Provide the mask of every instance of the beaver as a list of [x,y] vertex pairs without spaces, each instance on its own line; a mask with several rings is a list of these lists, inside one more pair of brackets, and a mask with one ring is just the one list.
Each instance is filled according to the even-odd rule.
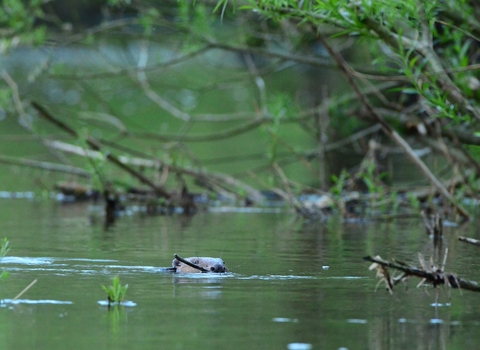
[[203,269],[198,269],[190,266],[182,262],[176,258],[172,262],[172,267],[169,271],[180,273],[199,273],[203,272],[224,273],[229,271],[224,262],[221,258],[203,257],[191,257],[183,259],[193,264],[198,266]]

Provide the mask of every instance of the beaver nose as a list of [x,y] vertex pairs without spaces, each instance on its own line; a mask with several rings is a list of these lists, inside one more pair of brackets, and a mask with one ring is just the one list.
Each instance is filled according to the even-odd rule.
[[214,264],[216,265],[211,266],[210,270],[213,272],[217,273],[221,272],[225,272],[225,267],[223,265],[219,264]]

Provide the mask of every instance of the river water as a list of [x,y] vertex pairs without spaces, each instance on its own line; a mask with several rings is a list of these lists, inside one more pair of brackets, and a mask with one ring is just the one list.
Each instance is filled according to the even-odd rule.
[[[473,292],[441,289],[435,306],[437,291],[431,287],[415,289],[418,280],[409,281],[407,290],[399,285],[390,296],[381,286],[375,291],[377,280],[361,257],[372,254],[415,263],[417,251],[428,257],[432,254],[431,240],[425,233],[420,220],[412,219],[408,221],[348,223],[332,218],[324,222],[307,222],[286,211],[260,213],[218,209],[188,217],[176,215],[151,217],[136,213],[121,217],[106,231],[100,209],[87,204],[63,204],[49,200],[3,199],[0,203],[2,234],[10,240],[11,250],[1,264],[11,275],[0,283],[0,296],[3,300],[0,310],[1,347],[7,349],[280,349],[419,349],[474,348],[480,341],[480,308],[477,294]],[[475,224],[460,228],[446,228],[443,246],[450,248],[447,268],[468,279],[479,280],[475,247],[457,243],[456,236],[460,234],[475,237]],[[184,276],[161,272],[160,268],[170,266],[174,253],[184,256],[222,256],[231,272],[226,275],[197,274]],[[102,304],[106,297],[100,285],[109,283],[116,274],[128,287],[127,298],[132,304],[110,310]],[[11,299],[36,278],[38,282],[15,302]]]

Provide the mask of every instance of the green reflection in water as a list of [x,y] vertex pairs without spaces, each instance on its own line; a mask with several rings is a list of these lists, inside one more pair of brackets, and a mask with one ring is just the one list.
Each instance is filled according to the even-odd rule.
[[[23,303],[0,308],[1,342],[9,349],[41,348],[100,349],[149,349],[161,347],[171,349],[213,348],[238,349],[286,349],[289,343],[310,343],[314,349],[337,349],[343,347],[351,349],[465,348],[480,341],[477,294],[451,292],[451,306],[444,306],[449,297],[444,292],[440,297],[441,306],[436,309],[430,305],[435,301],[435,291],[424,292],[414,288],[417,281],[410,281],[408,291],[398,287],[392,297],[381,289],[374,293],[376,281],[361,258],[364,254],[377,253],[414,263],[416,250],[427,255],[430,242],[419,222],[344,224],[337,220],[307,223],[289,214],[204,213],[188,218],[177,216],[145,217],[138,215],[122,217],[109,231],[104,231],[101,220],[89,220],[91,213],[86,205],[62,205],[50,202],[35,203],[24,200],[2,200],[0,204],[0,219],[11,243],[10,258],[1,264],[10,272],[10,278],[0,284],[0,298],[11,298],[35,278],[39,281],[21,298],[27,300],[48,300],[68,302],[72,304]],[[186,256],[201,255],[222,256],[232,274],[183,276],[159,272],[158,268],[170,266],[174,252]],[[129,284],[128,299],[136,303],[136,307],[125,307],[112,312],[97,303],[105,297],[99,285],[115,275],[121,275],[122,283]],[[449,246],[452,259],[448,266],[475,279],[475,270],[466,268],[472,261],[461,256],[466,247],[455,245],[454,229],[448,230],[444,244]]]

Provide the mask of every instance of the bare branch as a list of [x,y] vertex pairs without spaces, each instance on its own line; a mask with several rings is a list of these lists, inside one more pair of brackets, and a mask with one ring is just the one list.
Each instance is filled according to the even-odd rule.
[[53,163],[40,161],[3,156],[0,155],[0,163],[18,165],[41,169],[45,170],[50,171],[62,172],[87,178],[91,177],[91,173],[83,169],[67,165]]
[[381,115],[377,113],[365,96],[358,87],[353,78],[348,64],[339,53],[335,51],[327,41],[319,34],[318,37],[329,52],[332,57],[337,63],[339,67],[346,77],[348,82],[358,96],[360,101],[381,126],[385,133],[393,139],[405,152],[414,163],[447,200],[456,208],[458,213],[466,220],[470,220],[470,215],[452,195],[448,191],[413,150],[407,142],[392,128],[386,122]]
[[[171,198],[172,194],[168,192],[162,187],[155,185],[151,180],[147,178],[142,174],[129,166],[121,162],[119,158],[110,153],[106,153],[105,158],[137,179],[154,190],[157,195],[167,198]],[[40,115],[75,138],[78,138],[78,135],[75,130],[56,118],[40,105],[34,101],[32,101],[32,105],[37,111]],[[88,137],[85,141],[89,146],[91,148],[96,151],[101,151],[101,146],[99,142],[92,137]]]
[[427,266],[420,268],[409,266],[408,265],[392,261],[392,262],[384,260],[377,256],[377,257],[366,256],[363,259],[380,265],[385,267],[389,267],[403,272],[407,275],[415,276],[424,279],[435,286],[449,284],[447,285],[453,288],[459,288],[476,292],[480,292],[480,287],[477,282],[465,280],[457,277],[451,273],[446,273],[442,271],[427,271]]

